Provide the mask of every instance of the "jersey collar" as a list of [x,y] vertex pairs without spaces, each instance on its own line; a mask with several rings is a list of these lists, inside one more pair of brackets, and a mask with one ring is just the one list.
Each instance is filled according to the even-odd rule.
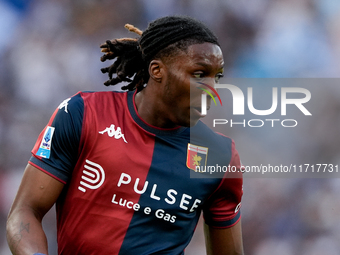
[[138,114],[134,99],[136,94],[136,91],[131,91],[127,92],[127,98],[128,108],[131,115],[135,122],[142,128],[148,132],[152,133],[156,135],[172,135],[181,133],[185,130],[189,128],[185,127],[179,127],[168,129],[156,127],[149,124],[144,121]]

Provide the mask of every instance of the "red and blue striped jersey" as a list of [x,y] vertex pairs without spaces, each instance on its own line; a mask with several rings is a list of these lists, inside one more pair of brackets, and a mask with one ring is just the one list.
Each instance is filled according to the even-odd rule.
[[242,194],[242,174],[223,173],[223,178],[214,178],[208,173],[196,172],[195,168],[214,166],[232,166],[240,170],[240,160],[232,139],[215,133],[200,121],[193,127],[181,127],[170,129],[162,129],[151,126],[142,120],[139,116],[134,103],[134,92],[80,92],[61,103],[40,135],[32,151],[32,157],[28,162],[66,185],[57,201],[57,230],[59,254],[184,254],[184,250],[190,241],[199,218],[202,211],[206,224],[221,228],[234,226],[240,219],[240,205]]

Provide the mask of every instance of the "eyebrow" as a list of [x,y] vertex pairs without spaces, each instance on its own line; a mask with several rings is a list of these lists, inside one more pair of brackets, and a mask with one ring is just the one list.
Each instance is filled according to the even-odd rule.
[[[209,64],[207,64],[203,62],[199,62],[194,64],[200,65],[207,68],[211,67],[211,65]],[[220,66],[219,69],[224,69],[224,64]]]

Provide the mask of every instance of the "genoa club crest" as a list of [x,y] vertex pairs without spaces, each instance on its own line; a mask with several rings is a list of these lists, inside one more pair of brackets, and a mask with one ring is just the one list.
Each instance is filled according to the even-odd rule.
[[204,168],[206,165],[207,160],[208,148],[200,146],[195,145],[188,143],[187,154],[187,159],[186,164],[188,168],[193,170],[195,171]]

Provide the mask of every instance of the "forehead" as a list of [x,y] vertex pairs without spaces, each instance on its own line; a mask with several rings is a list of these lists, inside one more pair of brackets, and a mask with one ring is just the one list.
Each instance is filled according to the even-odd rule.
[[224,61],[222,52],[219,46],[215,44],[209,43],[205,43],[201,44],[194,44],[189,46],[188,45],[186,57],[187,55],[187,60],[185,60],[195,64],[200,63],[204,65],[215,66],[223,66]]

